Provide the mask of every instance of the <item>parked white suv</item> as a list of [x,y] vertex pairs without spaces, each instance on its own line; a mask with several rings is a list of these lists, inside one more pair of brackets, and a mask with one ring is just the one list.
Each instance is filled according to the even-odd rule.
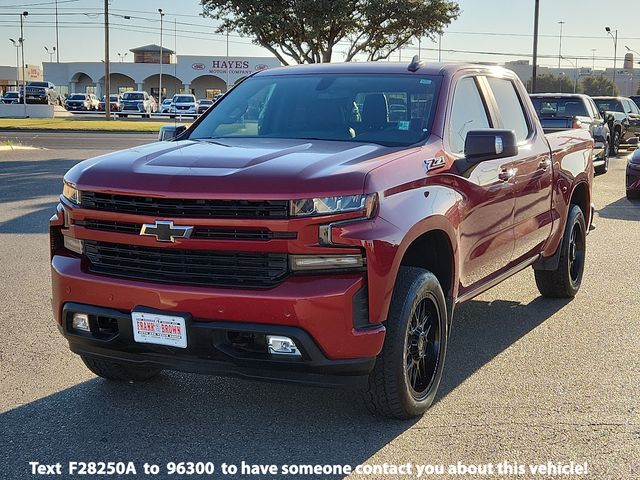
[[156,108],[154,99],[145,91],[129,91],[122,94],[121,111],[120,115],[126,117],[130,114],[139,114],[143,117],[149,117],[151,113],[155,112]]
[[191,94],[177,94],[173,96],[172,102],[172,106],[170,112],[172,114],[185,114],[196,115],[196,97]]

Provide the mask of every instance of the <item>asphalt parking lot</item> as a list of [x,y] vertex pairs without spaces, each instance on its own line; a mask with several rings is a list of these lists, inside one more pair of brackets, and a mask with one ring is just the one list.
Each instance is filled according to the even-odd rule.
[[80,135],[32,141],[50,149],[0,151],[0,261],[3,267],[0,285],[0,452],[0,479],[30,478],[28,461],[51,463],[73,460],[154,462],[183,461],[277,464],[347,464],[372,463],[485,464],[506,461],[521,464],[574,461],[589,464],[590,479],[640,479],[640,300],[637,250],[640,245],[640,202],[629,203],[624,196],[624,157],[612,159],[609,173],[595,179],[596,229],[588,238],[587,262],[582,289],[573,301],[542,299],[537,292],[530,268],[456,310],[443,382],[435,406],[420,420],[401,422],[373,418],[364,411],[353,393],[166,372],[149,384],[115,385],[94,377],[67,348],[51,317],[47,220],[52,215],[63,173],[78,161],[118,147],[142,143],[149,138],[117,137],[86,143]]

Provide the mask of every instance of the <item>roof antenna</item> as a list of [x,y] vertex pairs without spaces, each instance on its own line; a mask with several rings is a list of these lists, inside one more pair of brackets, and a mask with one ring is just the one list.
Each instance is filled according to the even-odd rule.
[[411,62],[408,67],[408,71],[413,72],[415,72],[424,65],[424,62],[420,60],[420,59],[419,55],[414,55]]

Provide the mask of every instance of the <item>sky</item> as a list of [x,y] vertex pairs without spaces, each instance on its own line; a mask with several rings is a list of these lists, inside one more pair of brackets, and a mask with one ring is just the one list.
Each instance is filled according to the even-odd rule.
[[[539,66],[557,66],[560,40],[560,21],[564,21],[562,41],[562,66],[609,67],[613,64],[614,41],[605,31],[605,25],[618,30],[618,66],[627,51],[625,45],[640,52],[640,30],[637,14],[625,15],[640,6],[638,0],[623,0],[616,2],[605,0],[540,0],[539,47]],[[160,42],[160,21],[158,7],[164,10],[164,45],[184,55],[226,55],[226,37],[216,33],[213,20],[199,16],[202,11],[199,0],[110,0],[111,42],[110,61],[132,61],[133,54],[124,55],[131,48]],[[461,15],[446,28],[441,43],[443,61],[481,61],[503,63],[510,60],[531,59],[533,24],[534,0],[460,0]],[[104,57],[103,29],[103,0],[58,0],[59,40],[60,62],[98,61]],[[11,47],[10,38],[18,39],[20,35],[19,19],[21,10],[30,12],[24,21],[25,63],[40,64],[49,59],[45,46],[51,51],[55,45],[54,0],[0,0],[0,45]],[[229,56],[270,56],[269,52],[232,32],[229,37]],[[421,58],[428,60],[438,59],[438,42],[425,39],[421,43]],[[15,65],[16,57],[14,48],[0,48],[0,65]],[[418,42],[393,55],[393,59],[407,61],[418,52]],[[341,60],[339,51],[334,61]],[[608,3],[612,8],[603,8]]]

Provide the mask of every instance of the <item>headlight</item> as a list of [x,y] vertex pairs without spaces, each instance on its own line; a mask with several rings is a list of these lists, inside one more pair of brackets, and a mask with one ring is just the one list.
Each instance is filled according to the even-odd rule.
[[377,193],[365,194],[345,196],[292,200],[290,203],[290,216],[302,216],[325,215],[351,212],[362,211],[365,216],[369,218],[374,214],[377,203]]
[[63,196],[74,204],[79,205],[81,201],[81,192],[78,190],[71,184],[65,181],[63,188]]

